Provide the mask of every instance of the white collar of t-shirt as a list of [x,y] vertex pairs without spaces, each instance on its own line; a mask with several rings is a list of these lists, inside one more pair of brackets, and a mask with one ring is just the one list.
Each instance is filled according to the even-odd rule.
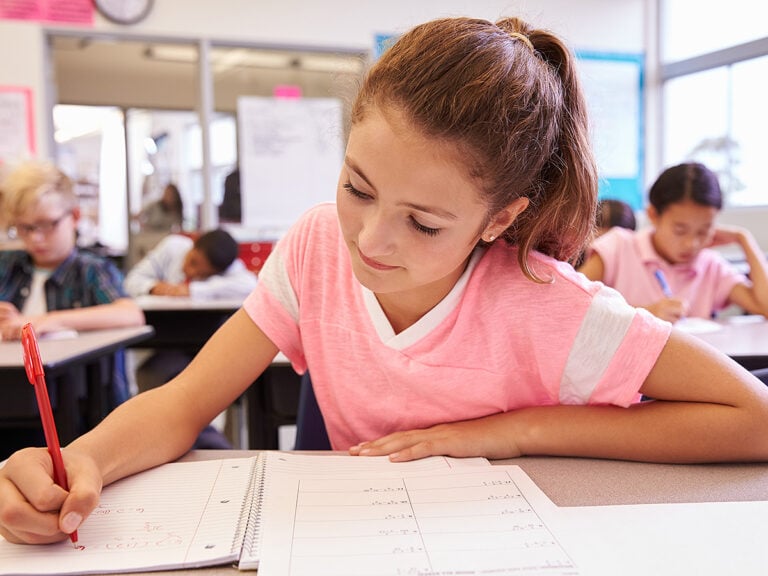
[[398,350],[402,350],[413,344],[428,334],[446,318],[454,309],[460,300],[472,272],[486,249],[476,249],[463,273],[451,290],[442,300],[414,324],[398,334],[396,334],[373,292],[361,286],[365,305],[377,333],[382,342],[388,347]]
[[28,294],[21,311],[22,315],[27,316],[38,316],[47,313],[47,305],[44,287],[46,280],[52,275],[52,270],[46,269],[35,268],[33,274]]

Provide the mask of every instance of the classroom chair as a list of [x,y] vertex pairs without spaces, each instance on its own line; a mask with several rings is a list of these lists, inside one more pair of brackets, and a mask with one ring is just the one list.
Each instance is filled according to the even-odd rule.
[[295,450],[331,450],[331,448],[323,418],[316,400],[309,372],[307,370],[301,378],[297,416],[297,422]]
[[751,370],[751,373],[754,375],[765,384],[768,385],[768,368],[762,368],[760,369]]

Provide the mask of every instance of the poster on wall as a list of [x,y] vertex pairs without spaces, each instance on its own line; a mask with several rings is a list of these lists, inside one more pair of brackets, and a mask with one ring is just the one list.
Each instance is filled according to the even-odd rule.
[[23,87],[0,86],[0,164],[12,162],[33,156],[36,152],[35,147],[31,89]]
[[250,96],[238,98],[238,125],[241,189],[243,209],[243,225],[255,231],[259,239],[268,240],[279,239],[302,213],[318,203],[335,199],[338,177],[343,157],[343,125],[341,100],[333,98],[279,98]]
[[601,198],[613,198],[625,201],[636,210],[642,209],[644,199],[643,184],[644,159],[643,150],[643,55],[588,52],[579,51],[577,55],[579,68],[592,125],[592,135],[599,176],[599,194]]
[[94,18],[94,6],[92,0],[0,0],[0,20],[24,20],[42,22],[77,24],[85,24],[92,25]]

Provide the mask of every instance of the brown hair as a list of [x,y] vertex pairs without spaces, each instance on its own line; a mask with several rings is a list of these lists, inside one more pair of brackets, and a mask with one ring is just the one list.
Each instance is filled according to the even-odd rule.
[[45,194],[54,193],[59,195],[65,208],[72,211],[77,205],[77,199],[71,179],[52,163],[44,161],[28,160],[20,164],[10,171],[0,187],[3,198],[3,209],[6,213],[11,223],[30,208],[34,207]]
[[634,212],[631,206],[625,202],[617,199],[603,199],[599,201],[596,224],[600,228],[608,229],[616,226],[632,230],[636,230],[636,220]]
[[446,18],[422,24],[403,35],[368,72],[352,110],[352,123],[362,120],[370,107],[397,109],[425,135],[453,143],[466,163],[470,177],[476,179],[487,197],[488,218],[520,197],[528,197],[530,205],[503,234],[506,241],[519,246],[518,261],[528,278],[542,281],[530,267],[527,256],[533,249],[562,260],[571,260],[583,250],[593,226],[597,201],[597,174],[589,140],[587,111],[571,53],[559,39],[547,31],[532,29],[520,19],[510,18],[496,22],[466,18]]

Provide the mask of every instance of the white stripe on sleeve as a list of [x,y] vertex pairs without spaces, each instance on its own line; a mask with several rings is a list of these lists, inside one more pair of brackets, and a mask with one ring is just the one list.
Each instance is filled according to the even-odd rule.
[[298,302],[297,297],[292,287],[284,261],[281,254],[277,251],[273,251],[267,259],[258,276],[258,282],[266,287],[269,292],[275,297],[289,314],[294,321],[298,322]]
[[565,366],[560,387],[559,399],[562,404],[586,404],[611,361],[627,332],[636,314],[636,310],[627,304],[623,298],[613,289],[604,287],[595,295],[578,331]]

